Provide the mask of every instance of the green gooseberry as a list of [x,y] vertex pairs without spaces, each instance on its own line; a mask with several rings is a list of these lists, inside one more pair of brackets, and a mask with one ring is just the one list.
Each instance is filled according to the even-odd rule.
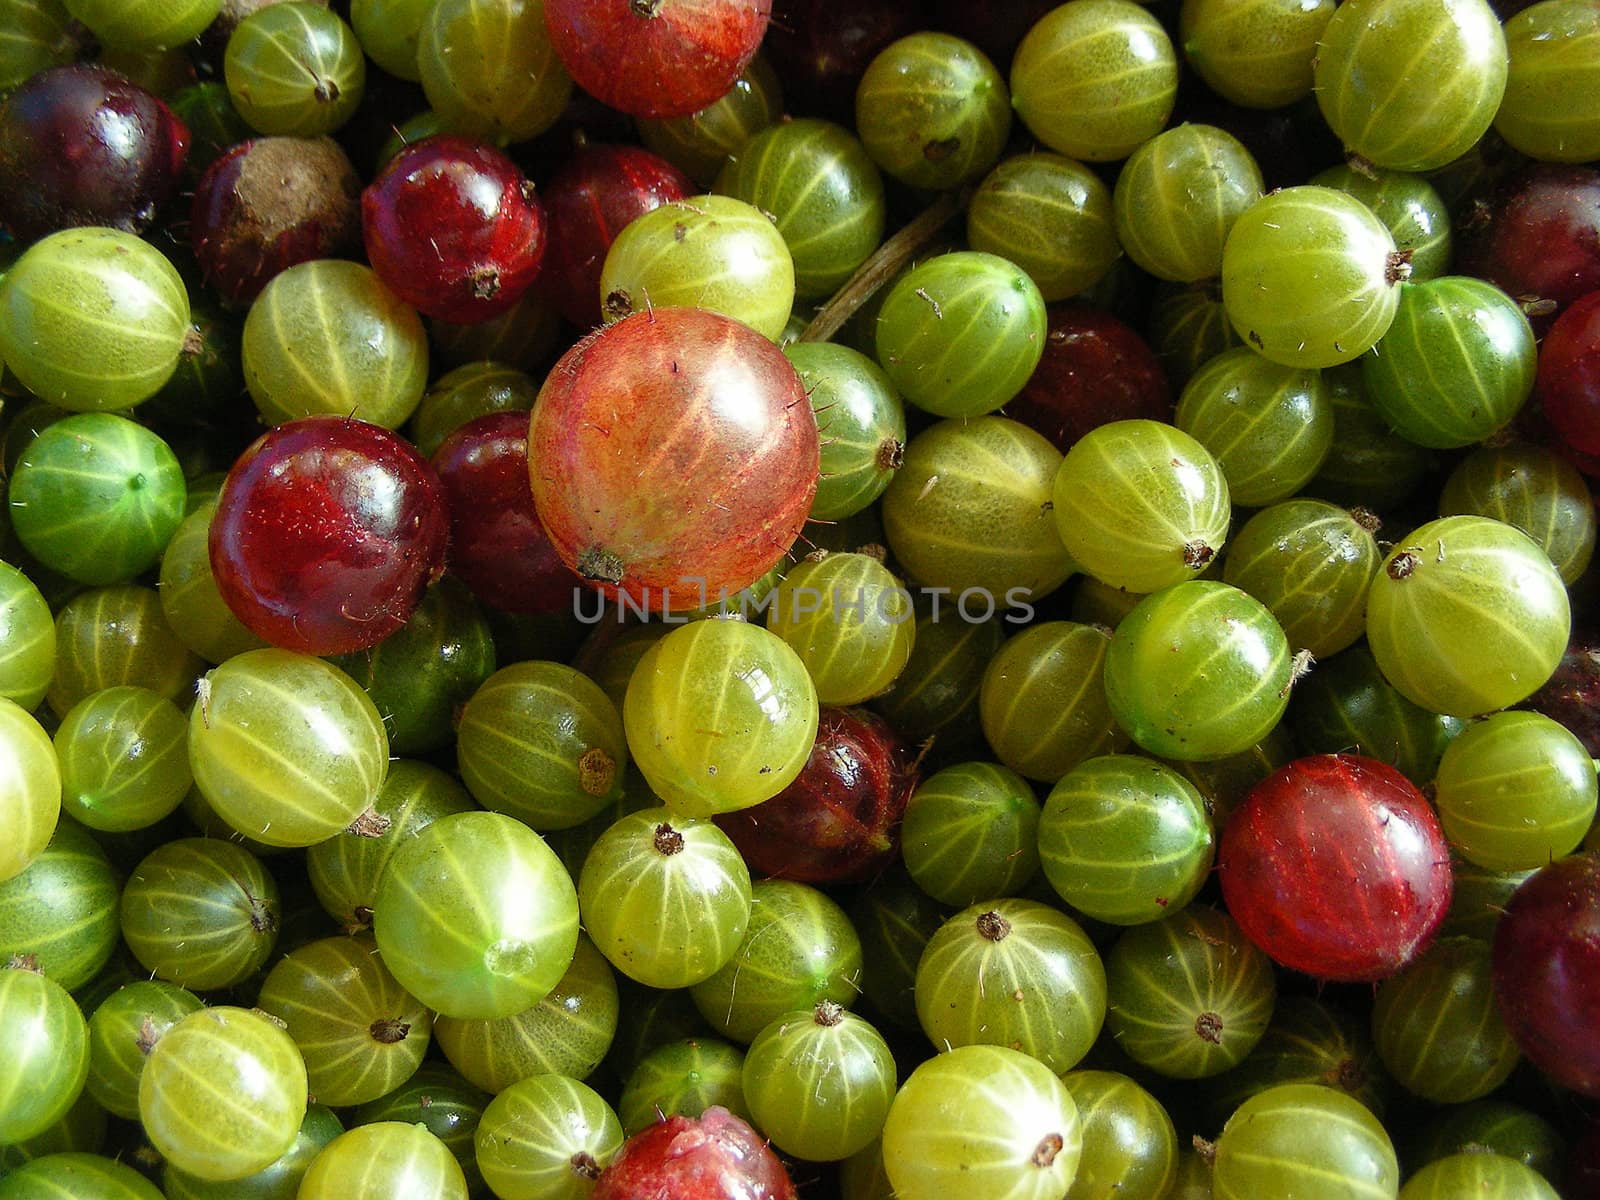
[[143,426],[111,413],[82,413],[55,422],[32,440],[17,466],[8,495],[12,526],[25,548],[47,566],[83,583],[95,586],[125,582],[154,565],[183,518],[187,491],[179,461],[165,441]]
[[887,215],[882,180],[866,150],[851,132],[828,121],[801,117],[772,125],[753,136],[722,167],[714,191],[744,202],[769,215],[793,257],[797,297],[808,300],[824,298],[836,291],[881,243]]
[[352,28],[330,8],[303,0],[291,0],[256,8],[234,30],[227,44],[223,64],[225,81],[237,111],[252,128],[264,135],[310,137],[331,133],[346,123],[360,104],[366,84],[366,58]]
[[1008,158],[987,175],[972,197],[967,214],[967,241],[973,250],[994,254],[1025,269],[1048,303],[1067,299],[1093,287],[1105,277],[1122,252],[1112,214],[1112,198],[1105,184],[1089,168],[1060,154],[1035,153]]
[[1245,593],[1224,583],[1196,579],[1169,587],[1142,600],[1114,631],[1106,661],[1105,686],[1112,713],[1140,747],[1157,756],[1185,761],[1216,759],[1243,751],[1270,734],[1287,708],[1294,667],[1288,641],[1270,610]]
[[81,227],[54,232],[29,247],[0,280],[0,359],[34,395],[58,406],[81,412],[127,409],[154,395],[175,372],[191,332],[188,292],[174,265],[153,246],[131,234],[104,227]]
[[1249,150],[1230,134],[1216,126],[1186,123],[1158,134],[1134,152],[1118,176],[1113,197],[1116,236],[1136,264],[1162,279],[1187,284],[1213,278],[1221,272],[1223,248],[1234,222],[1265,191],[1261,172]]
[[600,273],[600,304],[607,323],[653,307],[693,306],[733,317],[777,342],[789,320],[796,294],[795,262],[780,230],[763,212],[742,200],[724,195],[701,195],[663,205],[632,220],[613,240]]
[[1131,0],[1083,0],[1051,10],[1026,33],[1013,58],[1010,80],[1016,110],[1033,134],[1053,150],[1084,161],[1113,161],[1124,158],[1164,129],[1177,95],[1178,65],[1173,45],[1156,17]]

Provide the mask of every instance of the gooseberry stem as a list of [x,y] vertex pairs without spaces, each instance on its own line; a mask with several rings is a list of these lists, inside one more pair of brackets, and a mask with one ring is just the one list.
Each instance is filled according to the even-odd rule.
[[971,188],[943,193],[926,209],[882,244],[835,293],[806,327],[797,340],[801,342],[828,341],[849,320],[851,316],[921,250],[928,245],[948,221],[966,208],[971,196]]

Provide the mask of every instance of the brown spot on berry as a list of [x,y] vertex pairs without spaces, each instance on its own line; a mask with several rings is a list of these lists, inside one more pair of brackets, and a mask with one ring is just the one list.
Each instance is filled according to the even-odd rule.
[[1364,506],[1357,505],[1349,509],[1349,514],[1354,521],[1370,534],[1375,534],[1382,528],[1382,520],[1374,511]]
[[1419,556],[1409,549],[1400,552],[1392,557],[1386,567],[1386,573],[1392,580],[1401,581],[1411,577],[1419,563]]
[[369,1035],[380,1044],[391,1045],[402,1041],[409,1035],[411,1024],[398,1018],[383,1018],[373,1022],[369,1027]]
[[664,856],[671,856],[683,851],[685,844],[685,838],[668,823],[663,822],[655,827],[653,839],[653,844],[656,851]]
[[389,831],[393,823],[389,817],[380,813],[373,807],[369,807],[346,827],[346,832],[354,836],[364,838],[380,838]]
[[1346,1057],[1328,1071],[1323,1078],[1328,1085],[1353,1094],[1366,1085],[1367,1074],[1355,1060]]
[[1012,927],[1008,920],[996,911],[991,910],[983,913],[977,918],[976,927],[979,934],[986,939],[997,943],[1003,940],[1010,934]]
[[604,796],[610,791],[616,775],[616,762],[603,748],[591,747],[580,756],[578,762],[578,774],[580,787],[586,794],[596,797]]
[[266,900],[255,897],[249,897],[249,922],[253,930],[258,933],[270,933],[278,929],[278,918],[274,907]]
[[614,552],[596,547],[589,547],[579,553],[576,563],[578,574],[589,581],[606,582],[616,585],[621,583],[625,573],[623,562]]
[[480,265],[469,272],[467,280],[469,293],[475,298],[481,300],[490,300],[500,291],[500,275],[498,269],[491,265]]
[[1036,1167],[1047,1168],[1052,1165],[1055,1159],[1064,1146],[1064,1141],[1059,1133],[1049,1133],[1038,1144],[1032,1154],[1030,1160]]

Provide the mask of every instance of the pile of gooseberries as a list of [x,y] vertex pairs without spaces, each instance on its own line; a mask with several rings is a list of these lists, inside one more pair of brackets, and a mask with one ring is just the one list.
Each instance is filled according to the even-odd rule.
[[1583,0],[0,0],[0,1200],[1593,1200],[1600,1197],[1600,507],[1600,14]]

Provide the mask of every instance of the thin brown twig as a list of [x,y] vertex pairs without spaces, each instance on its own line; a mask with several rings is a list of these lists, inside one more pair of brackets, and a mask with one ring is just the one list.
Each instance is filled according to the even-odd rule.
[[850,318],[869,299],[938,234],[951,219],[966,208],[972,192],[970,188],[943,193],[926,209],[882,244],[841,287],[806,327],[797,340],[803,342],[829,340]]

